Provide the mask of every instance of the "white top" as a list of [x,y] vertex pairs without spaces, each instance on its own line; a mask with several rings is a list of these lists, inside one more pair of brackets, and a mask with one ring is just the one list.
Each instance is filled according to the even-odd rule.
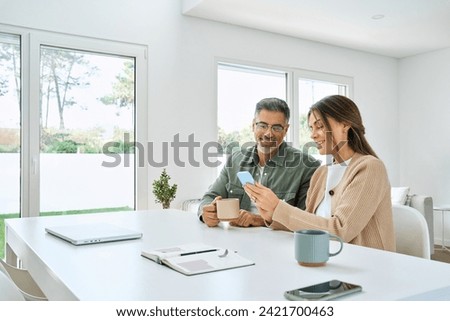
[[316,210],[316,215],[321,216],[327,218],[331,217],[331,196],[329,192],[331,190],[338,185],[342,178],[351,160],[350,159],[346,161],[338,164],[332,164],[328,165],[327,178],[325,190],[324,197],[322,201]]
[[[185,212],[178,210],[150,210],[145,211],[74,215],[15,219],[5,219],[7,249],[6,258],[10,248],[21,258],[24,265],[50,300],[102,300],[113,301],[198,300],[221,301],[226,300],[243,301],[248,300],[271,301],[284,300],[284,291],[336,279],[361,285],[363,292],[342,297],[338,300],[397,300],[428,293],[450,285],[450,264],[348,244],[339,255],[330,258],[325,267],[315,268],[299,266],[294,257],[294,237],[291,232],[275,231],[265,227],[251,228],[230,227],[222,224],[212,229],[199,221],[196,213]],[[252,266],[192,276],[186,276],[141,256],[141,250],[164,247],[193,242],[197,242],[237,251],[239,255],[254,262]],[[76,246],[47,234],[44,230],[45,226],[73,224],[85,222],[109,222],[126,228],[143,232],[143,238],[134,240]],[[339,244],[333,240],[330,244],[330,251],[334,252]],[[275,282],[264,282],[269,277]]]

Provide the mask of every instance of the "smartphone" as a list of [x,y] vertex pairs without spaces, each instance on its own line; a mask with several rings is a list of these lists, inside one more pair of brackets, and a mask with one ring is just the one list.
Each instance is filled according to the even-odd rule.
[[305,287],[284,292],[284,296],[289,300],[297,301],[308,300],[329,300],[337,298],[348,294],[362,291],[362,287],[360,285],[352,284],[344,282],[337,280],[333,280],[326,282]]
[[246,171],[241,171],[237,173],[237,176],[243,186],[244,185],[247,183],[252,184],[254,184],[254,180],[250,172]]

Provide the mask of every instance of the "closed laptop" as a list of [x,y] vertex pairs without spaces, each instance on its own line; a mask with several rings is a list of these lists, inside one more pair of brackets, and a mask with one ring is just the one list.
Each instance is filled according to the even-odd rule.
[[82,224],[58,226],[53,226],[45,228],[46,232],[57,237],[58,237],[75,245],[82,245],[91,244],[124,240],[137,239],[142,237],[142,233],[121,227],[108,223],[85,223],[87,224]]

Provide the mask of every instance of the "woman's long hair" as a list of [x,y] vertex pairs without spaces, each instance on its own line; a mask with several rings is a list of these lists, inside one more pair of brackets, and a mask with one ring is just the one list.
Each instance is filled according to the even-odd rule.
[[378,158],[378,157],[368,142],[365,137],[365,128],[362,122],[360,111],[354,102],[350,99],[344,96],[338,95],[332,95],[324,98],[312,105],[308,113],[308,120],[312,113],[319,115],[328,131],[331,128],[328,119],[330,117],[340,123],[344,123],[350,126],[348,133],[348,144],[351,149],[356,152],[365,155],[371,155]]

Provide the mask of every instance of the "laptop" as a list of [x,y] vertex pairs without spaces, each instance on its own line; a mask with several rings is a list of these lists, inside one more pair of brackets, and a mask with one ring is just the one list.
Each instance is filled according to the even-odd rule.
[[87,223],[83,224],[60,226],[54,226],[45,228],[45,231],[74,245],[82,245],[99,243],[135,239],[142,238],[142,233],[131,230],[107,223]]

